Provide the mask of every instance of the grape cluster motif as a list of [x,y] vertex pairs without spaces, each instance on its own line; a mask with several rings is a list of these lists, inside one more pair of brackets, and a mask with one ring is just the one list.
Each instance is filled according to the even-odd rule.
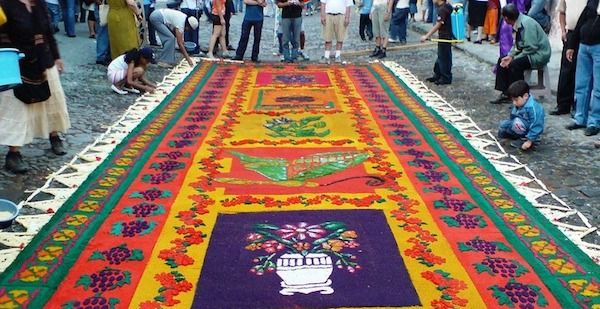
[[161,173],[145,175],[144,180],[145,181],[149,182],[152,184],[156,184],[156,185],[171,181],[174,177],[174,175],[170,173],[166,172],[161,172]]
[[442,208],[447,209],[458,212],[467,211],[468,211],[474,208],[472,204],[464,200],[456,199],[442,199],[444,200],[439,200],[435,202],[435,207],[438,208]]
[[517,277],[528,271],[525,268],[517,262],[513,260],[509,260],[504,258],[499,258],[487,257],[480,263],[475,265],[478,272],[482,272],[486,271],[494,275],[499,275],[506,278],[512,278]]
[[163,197],[163,191],[154,188],[143,191],[138,193],[142,196],[143,200],[144,199],[147,201],[153,201],[159,198]]
[[182,163],[172,160],[167,160],[169,161],[165,161],[153,164],[152,167],[158,169],[163,172],[168,172],[176,170],[181,168]]
[[440,193],[441,194],[445,196],[453,195],[454,193],[455,192],[451,188],[437,184],[437,185],[428,188],[428,189],[434,192]]
[[512,278],[504,287],[494,286],[488,288],[494,291],[493,295],[498,299],[500,305],[507,305],[511,307],[515,307],[521,309],[533,309],[537,306],[544,307],[548,305],[547,301],[541,293],[539,287],[532,285],[527,285],[517,282]]
[[140,218],[141,217],[147,217],[151,215],[160,208],[157,204],[142,202],[144,203],[137,204],[132,207],[132,214],[136,217]]
[[108,299],[104,297],[100,296],[94,296],[87,298],[82,301],[74,301],[67,304],[62,307],[68,309],[111,309],[115,308],[115,305],[119,303],[119,300],[114,298]]
[[498,251],[502,251],[507,252],[511,251],[507,246],[500,242],[492,242],[481,239],[478,236],[473,239],[463,243],[459,243],[460,250],[465,251],[476,251],[485,253],[487,255],[494,255]]
[[84,275],[77,281],[76,286],[83,286],[85,290],[91,289],[95,293],[101,293],[112,290],[116,289],[126,284],[130,284],[131,276],[130,272],[126,271],[122,271],[117,269],[112,269],[106,266],[106,268],[90,275]]
[[119,265],[121,263],[128,260],[131,257],[132,253],[126,246],[120,246],[118,247],[114,247],[108,250],[102,251],[102,253],[105,257],[109,264]]
[[151,228],[150,227],[147,221],[141,220],[137,220],[133,221],[125,222],[120,223],[122,228],[121,233],[123,237],[135,237],[136,235],[144,233],[147,229]]
[[165,156],[172,160],[176,160],[183,156],[184,154],[180,151],[173,151],[166,153]]
[[472,215],[461,213],[453,217],[449,216],[442,216],[442,220],[452,227],[462,227],[467,229],[482,228],[488,225],[487,224],[480,215]]

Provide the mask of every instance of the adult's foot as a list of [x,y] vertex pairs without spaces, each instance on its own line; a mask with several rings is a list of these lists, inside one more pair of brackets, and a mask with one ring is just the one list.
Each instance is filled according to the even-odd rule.
[[506,104],[511,103],[511,101],[509,97],[504,94],[500,94],[498,98],[494,100],[492,100],[488,103],[495,104]]
[[451,83],[450,81],[440,80],[442,79],[435,81],[434,83],[437,85],[450,85]]
[[584,135],[589,136],[593,136],[598,134],[599,132],[600,134],[600,127],[598,127],[590,126],[585,129]]
[[372,53],[371,53],[369,57],[378,57],[381,52],[382,52],[381,48],[377,47],[376,47]]
[[424,79],[428,82],[434,83],[438,81],[439,78],[434,76],[432,77],[431,77]]
[[6,156],[5,162],[5,166],[6,170],[16,174],[22,174],[27,173],[28,169],[24,162],[20,153],[20,152],[9,151]]
[[51,149],[54,154],[59,155],[61,156],[66,154],[67,153],[65,149],[62,141],[58,135],[51,135],[49,138],[51,146]]
[[564,127],[568,130],[573,130],[586,128],[586,126],[584,125],[580,125],[576,123],[572,123]]
[[553,115],[561,115],[568,114],[571,112],[568,110],[562,110],[557,108],[553,110],[548,114]]
[[379,59],[387,58],[386,57],[386,51],[383,50],[382,49],[377,57]]
[[227,50],[232,51],[237,50],[234,48],[230,45],[228,45],[227,48]]
[[239,61],[243,61],[243,58],[241,57],[236,56],[232,58],[232,60]]

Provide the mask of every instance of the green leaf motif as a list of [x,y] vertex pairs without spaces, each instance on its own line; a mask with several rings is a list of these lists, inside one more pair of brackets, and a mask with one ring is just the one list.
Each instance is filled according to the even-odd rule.
[[112,226],[110,234],[117,236],[122,234],[123,226],[121,221],[117,222]]
[[90,261],[97,260],[105,260],[105,256],[99,251],[94,251],[93,253],[88,260]]
[[507,306],[510,308],[515,308],[514,304],[510,298],[510,297],[500,290],[498,286],[494,285],[494,286],[488,288],[488,290],[492,290],[493,292],[492,296],[493,295],[497,300],[499,305],[503,306]]
[[344,222],[336,221],[328,221],[321,224],[319,225],[323,228],[329,230],[345,230],[347,227],[345,223]]
[[75,285],[76,286],[74,287],[83,286],[84,290],[88,291],[89,286],[91,283],[91,277],[87,275],[82,275],[78,280]]
[[442,221],[444,221],[448,226],[453,227],[460,227],[460,223],[452,217],[448,216],[442,216]]

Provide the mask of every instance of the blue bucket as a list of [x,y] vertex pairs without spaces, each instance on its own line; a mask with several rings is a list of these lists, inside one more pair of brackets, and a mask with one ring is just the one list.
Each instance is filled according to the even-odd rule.
[[8,90],[13,88],[22,83],[20,71],[19,66],[19,60],[25,56],[19,52],[19,50],[12,48],[0,48],[0,66],[3,70],[0,70],[0,92]]
[[13,223],[14,219],[18,216],[19,212],[19,208],[16,204],[11,201],[3,199],[0,199],[0,229],[8,227]]

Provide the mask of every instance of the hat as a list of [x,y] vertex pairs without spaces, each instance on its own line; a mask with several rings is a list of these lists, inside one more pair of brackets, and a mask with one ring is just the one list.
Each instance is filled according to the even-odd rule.
[[144,47],[139,50],[141,56],[149,60],[150,63],[156,63],[153,50],[152,49],[148,47]]
[[198,27],[199,23],[197,19],[195,17],[191,16],[187,18],[187,22],[193,30],[196,30]]

